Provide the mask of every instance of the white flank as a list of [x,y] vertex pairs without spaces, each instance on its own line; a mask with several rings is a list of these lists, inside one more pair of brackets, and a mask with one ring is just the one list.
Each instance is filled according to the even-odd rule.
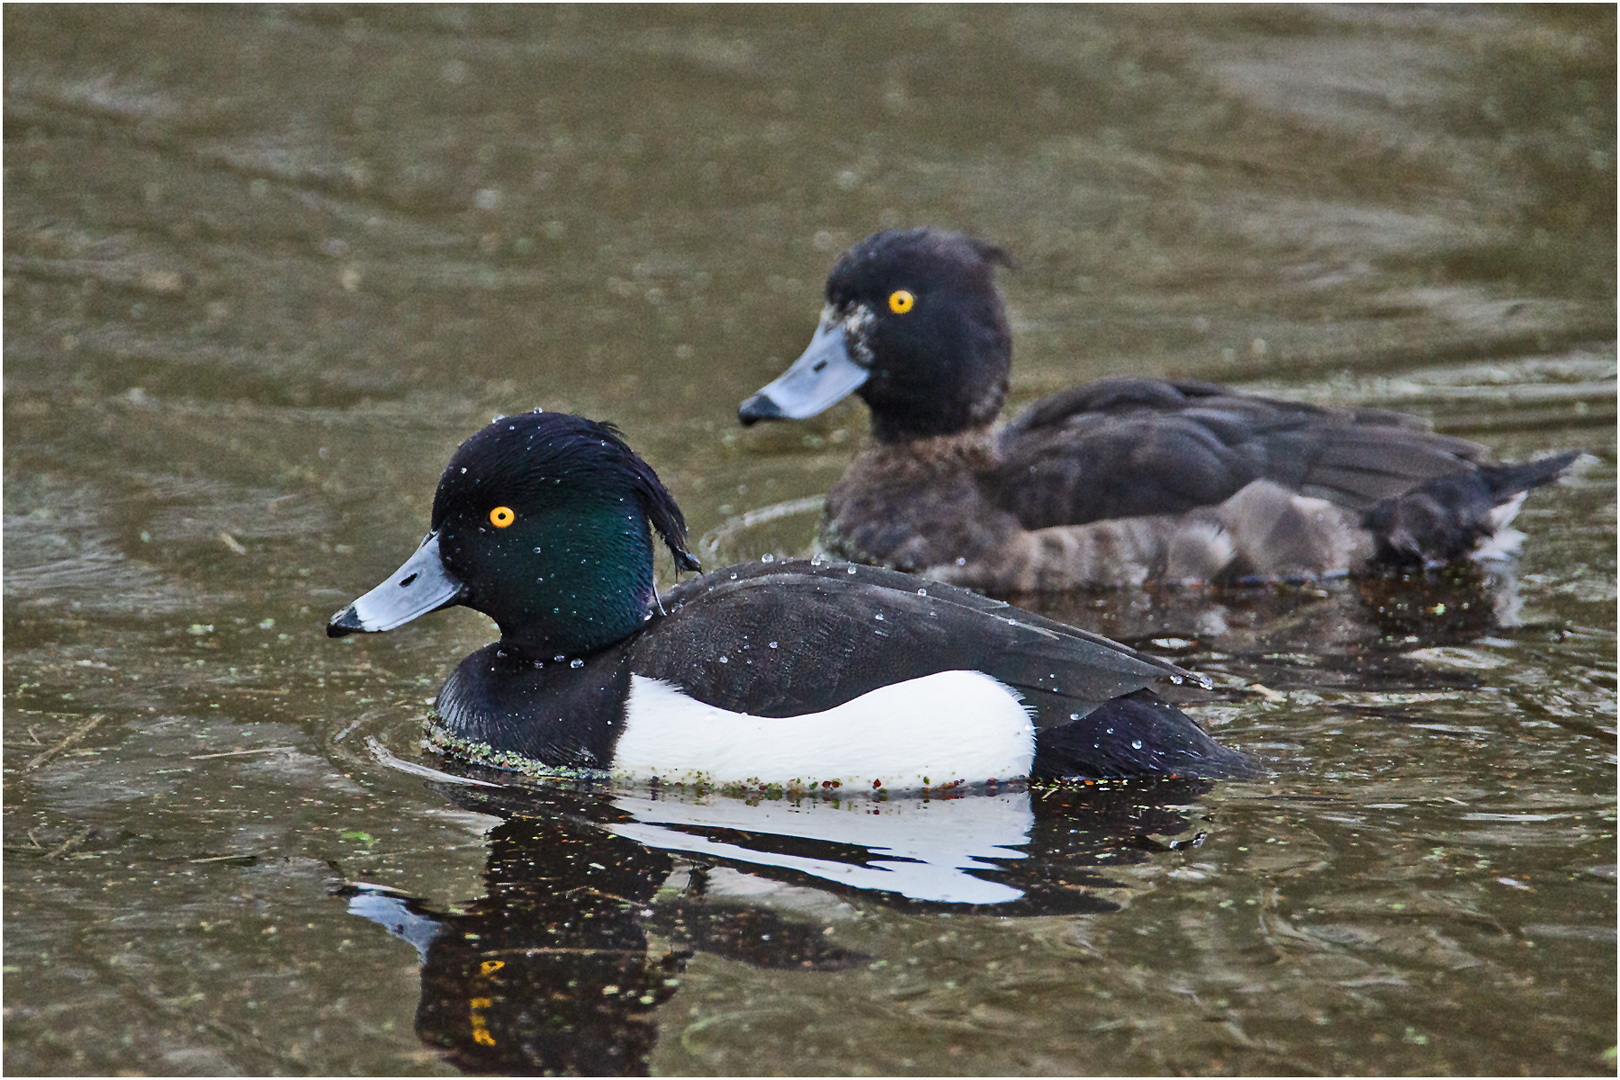
[[970,671],[948,671],[880,688],[823,712],[783,718],[762,717],[725,710],[696,701],[666,681],[632,676],[624,731],[614,752],[613,774],[640,780],[655,779],[668,783],[759,783],[806,787],[833,784],[863,788],[911,789],[1026,776],[1034,754],[1034,727],[1016,692],[986,674]]
[[[636,816],[637,822],[609,826],[611,831],[653,848],[680,851],[754,865],[787,868],[849,887],[892,892],[917,900],[951,903],[994,904],[1019,899],[1023,891],[1010,885],[978,877],[965,871],[1001,872],[996,861],[1026,858],[1018,846],[1028,843],[1033,817],[1027,792],[991,796],[972,795],[957,799],[871,801],[860,799],[833,804],[810,800],[796,804],[778,800],[753,806],[733,799],[707,805],[629,797],[617,797],[614,804]],[[842,859],[772,850],[789,845],[762,843],[756,848],[702,836],[698,829],[721,830],[726,836],[791,837],[801,850],[814,850],[814,840],[833,845],[841,852],[853,848],[864,854]]]

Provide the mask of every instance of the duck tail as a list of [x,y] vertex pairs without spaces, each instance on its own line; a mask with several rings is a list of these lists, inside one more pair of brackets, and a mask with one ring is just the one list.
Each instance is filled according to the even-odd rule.
[[1093,711],[1067,723],[1038,729],[1031,779],[1039,781],[1147,776],[1171,776],[1208,779],[1251,776],[1251,762],[1241,753],[1223,746],[1201,729],[1194,720],[1148,690],[1144,689],[1107,701]]
[[1365,514],[1364,524],[1373,534],[1377,549],[1372,561],[1375,566],[1402,567],[1439,565],[1465,558],[1502,558],[1515,554],[1524,535],[1509,527],[1528,491],[1556,480],[1580,453],[1569,452],[1526,462],[1480,465],[1469,470],[1434,478],[1406,493],[1381,501]]

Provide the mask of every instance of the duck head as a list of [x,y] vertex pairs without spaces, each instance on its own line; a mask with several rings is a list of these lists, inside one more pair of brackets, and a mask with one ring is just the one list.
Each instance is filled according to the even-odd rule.
[[801,419],[818,414],[852,392],[864,400],[871,411],[874,439],[884,443],[956,433],[991,423],[999,412],[1006,392],[1011,348],[1010,331],[993,275],[995,264],[1014,265],[1001,249],[972,237],[930,229],[880,232],[854,245],[839,257],[826,282],[826,305],[810,345],[783,375],[746,400],[738,411],[744,426],[765,419]]
[[327,625],[328,636],[391,629],[428,612],[456,605],[470,606],[497,621],[503,645],[539,657],[584,655],[623,639],[646,623],[655,600],[651,530],[655,528],[682,569],[699,570],[698,560],[685,547],[685,523],[679,509],[652,469],[627,447],[614,427],[567,414],[536,412],[499,419],[464,442],[446,467],[435,494],[429,533],[409,559],[389,579],[334,615]]

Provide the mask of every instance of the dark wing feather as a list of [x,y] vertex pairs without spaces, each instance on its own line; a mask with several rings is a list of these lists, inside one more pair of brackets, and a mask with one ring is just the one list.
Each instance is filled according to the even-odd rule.
[[1265,446],[1268,465],[1264,476],[1284,486],[1361,512],[1379,502],[1405,493],[1436,477],[1471,471],[1482,462],[1485,448],[1466,440],[1403,426],[1360,423],[1349,417],[1350,422],[1260,433],[1255,438]]
[[1078,387],[1032,404],[1003,429],[999,437],[1000,465],[983,478],[988,495],[1030,529],[1122,517],[1183,512],[1220,503],[1254,480],[1265,479],[1361,512],[1434,478],[1468,470],[1484,459],[1485,449],[1470,441],[1432,433],[1416,418],[1376,409],[1336,410],[1237,393],[1215,384],[1144,379],[1108,379]]
[[662,596],[666,615],[632,647],[631,664],[637,674],[675,681],[696,699],[732,710],[781,717],[830,708],[884,685],[947,670],[980,670],[1019,691],[1036,710],[1036,725],[1061,723],[1165,677],[1196,679],[1180,668],[1094,635],[968,591],[872,567],[799,562],[731,567],[683,583]]

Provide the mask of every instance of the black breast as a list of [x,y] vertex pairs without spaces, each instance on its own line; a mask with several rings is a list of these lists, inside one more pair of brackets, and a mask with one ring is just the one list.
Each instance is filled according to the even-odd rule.
[[487,745],[496,755],[513,754],[556,768],[608,768],[621,730],[624,704],[628,694],[630,674],[626,641],[579,661],[528,658],[494,643],[464,658],[441,690],[434,707],[444,733],[468,745],[472,756],[479,757],[478,744]]

